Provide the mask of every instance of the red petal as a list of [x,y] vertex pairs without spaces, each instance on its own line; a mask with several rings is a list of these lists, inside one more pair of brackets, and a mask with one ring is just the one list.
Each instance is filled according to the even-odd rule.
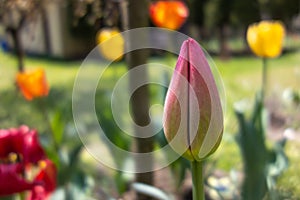
[[33,183],[30,183],[23,179],[20,175],[20,171],[22,171],[22,165],[18,164],[8,164],[10,165],[4,164],[0,164],[0,196],[11,195],[11,194],[23,192],[23,191],[32,189],[34,185]]
[[23,125],[18,128],[13,128],[6,130],[0,130],[0,159],[6,159],[10,153],[15,153],[20,154],[22,158],[25,163],[36,163],[40,160],[45,158],[45,154],[39,142],[37,132],[34,130],[30,130],[28,126]]
[[8,154],[13,151],[12,144],[12,137],[13,137],[9,130],[0,130],[0,159],[4,159],[7,158]]
[[16,137],[14,137],[13,144],[14,149],[17,153],[21,154],[23,158],[25,163],[36,163],[40,160],[45,158],[45,154],[39,142],[37,132],[36,130],[31,130],[26,126],[20,126],[18,134],[20,134]]
[[34,181],[37,184],[33,189],[29,197],[29,200],[46,200],[50,193],[51,193],[55,190],[56,186],[56,181],[57,171],[55,166],[53,162],[52,161],[47,159],[48,160],[43,160],[41,165],[43,169],[40,172],[36,177]]

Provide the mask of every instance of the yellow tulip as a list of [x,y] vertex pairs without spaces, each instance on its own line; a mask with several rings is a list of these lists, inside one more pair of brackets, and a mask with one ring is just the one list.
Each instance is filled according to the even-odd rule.
[[253,24],[248,27],[247,34],[247,40],[248,44],[255,55],[266,58],[273,58],[278,56],[281,54],[283,42],[285,34],[285,29],[282,23],[278,21],[261,21],[261,22]]
[[101,54],[105,59],[113,61],[122,59],[124,52],[124,40],[118,29],[114,28],[105,28],[101,30],[100,30],[98,34],[97,35],[97,44],[99,45],[99,49],[101,53]]

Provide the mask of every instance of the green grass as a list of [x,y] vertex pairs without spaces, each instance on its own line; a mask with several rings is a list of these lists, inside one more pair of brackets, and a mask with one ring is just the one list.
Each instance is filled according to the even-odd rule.
[[[218,68],[223,79],[225,88],[227,105],[224,137],[221,146],[212,159],[216,161],[218,167],[228,171],[233,168],[238,169],[242,169],[242,164],[238,148],[234,138],[237,128],[237,123],[234,115],[233,108],[234,103],[241,100],[247,100],[251,106],[256,93],[260,89],[261,79],[261,60],[255,57],[239,57],[226,60],[221,60],[218,58],[213,58]],[[15,88],[14,82],[14,78],[17,71],[16,64],[16,60],[14,56],[0,52],[0,127],[2,128],[15,127],[21,124],[27,124],[32,127],[36,127],[41,133],[47,133],[47,126],[43,121],[43,117],[36,102],[26,102]],[[40,59],[26,58],[25,64],[26,68],[31,68],[42,67],[46,70],[47,76],[51,89],[49,97],[46,103],[50,110],[60,109],[64,111],[67,120],[72,121],[71,103],[73,86],[76,75],[81,64],[80,60],[71,62]],[[280,97],[285,88],[291,88],[299,91],[300,77],[300,52],[293,52],[271,60],[268,63],[269,69],[268,80],[268,96],[275,94]],[[286,150],[290,159],[290,167],[279,180],[279,187],[282,192],[288,195],[296,197],[300,196],[300,181],[299,168],[300,158],[298,152],[300,148],[299,142],[289,141],[286,146]],[[111,89],[118,78],[126,72],[124,62],[116,63],[106,71],[104,77],[108,84],[100,86],[103,90],[107,90]],[[175,60],[158,59],[156,58],[150,61],[152,62],[168,64],[174,64]],[[155,76],[161,75],[152,70],[150,75]]]

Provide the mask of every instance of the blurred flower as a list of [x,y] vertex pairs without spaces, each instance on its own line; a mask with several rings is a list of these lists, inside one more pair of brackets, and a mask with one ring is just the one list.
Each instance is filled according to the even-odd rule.
[[[18,128],[4,129],[0,129],[0,196],[11,195],[11,194],[23,192],[29,190],[31,191],[28,200],[45,200],[51,192],[56,188],[56,174],[57,174],[55,166],[46,156],[38,140],[37,132],[35,130],[31,130],[26,126],[23,125]],[[31,182],[28,177],[37,171],[37,176],[33,176]]]
[[43,200],[48,198],[49,194],[50,194],[55,190],[56,186],[56,179],[57,171],[55,166],[51,160],[47,159],[39,162],[39,166],[41,169],[40,171],[35,178],[34,181],[36,183],[33,188],[32,191],[29,196],[28,200]]
[[220,143],[223,131],[223,113],[219,95],[216,84],[209,65],[204,54],[204,53],[198,43],[192,39],[188,39],[183,43],[173,76],[169,87],[165,102],[164,113],[164,132],[169,143],[175,151],[181,154],[186,158],[193,161],[193,160],[200,161],[206,158],[216,150]]
[[99,49],[103,57],[108,60],[115,61],[121,60],[123,56],[124,52],[124,41],[123,36],[122,36],[117,28],[102,28],[98,33],[96,38],[97,40],[97,44],[99,45]]
[[283,42],[285,34],[285,30],[283,25],[281,22],[277,21],[261,21],[261,22],[253,24],[248,27],[247,34],[247,41],[251,49],[257,56],[262,57],[271,58],[279,56],[281,54]]
[[186,20],[189,15],[189,11],[185,4],[181,1],[156,1],[150,5],[150,17],[154,25],[158,26],[159,27],[166,28],[174,30],[176,30],[180,28]]
[[27,100],[31,100],[34,98],[38,97],[47,96],[49,92],[49,88],[46,79],[45,71],[43,69],[39,68],[34,70],[25,72],[19,72],[16,77],[16,80],[17,84],[21,91],[23,95]]

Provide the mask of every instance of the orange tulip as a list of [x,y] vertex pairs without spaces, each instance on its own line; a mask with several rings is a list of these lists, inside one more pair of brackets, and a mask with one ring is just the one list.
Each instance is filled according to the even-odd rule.
[[16,77],[16,81],[18,86],[22,93],[25,98],[25,99],[30,100],[37,97],[47,96],[49,92],[49,87],[47,83],[46,78],[45,72],[43,69],[39,68],[34,70],[25,72],[19,72]]
[[189,14],[189,10],[188,9],[184,3],[180,1],[158,1],[156,2],[151,4],[150,9],[150,17],[155,26],[176,30],[180,28],[186,20]]

